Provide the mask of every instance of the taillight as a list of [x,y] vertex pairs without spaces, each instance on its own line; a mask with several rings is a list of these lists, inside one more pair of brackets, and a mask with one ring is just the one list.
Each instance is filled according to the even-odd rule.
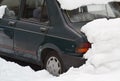
[[81,54],[86,53],[91,46],[92,45],[88,42],[84,43],[80,44],[81,45],[76,48],[76,53]]

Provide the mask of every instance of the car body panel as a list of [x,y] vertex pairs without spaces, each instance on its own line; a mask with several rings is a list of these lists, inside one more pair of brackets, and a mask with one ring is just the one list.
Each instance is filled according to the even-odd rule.
[[[85,37],[81,32],[77,32],[74,28],[71,27],[74,25],[71,25],[65,20],[64,13],[63,14],[56,0],[46,0],[48,16],[49,16],[49,20],[48,24],[37,22],[32,22],[28,20],[24,19],[22,19],[22,14],[24,14],[23,11],[25,0],[19,0],[21,1],[21,5],[20,5],[18,17],[15,19],[4,18],[0,20],[0,51],[7,53],[4,55],[17,59],[24,61],[29,61],[27,62],[34,63],[40,65],[44,64],[43,63],[42,59],[43,53],[42,53],[44,49],[51,49],[56,51],[65,64],[69,64],[70,62],[74,62],[69,66],[77,66],[76,64],[77,62],[78,66],[83,64],[85,62],[85,58],[83,61],[83,57],[79,57],[82,55],[76,53],[75,51],[76,47],[85,42],[88,42]],[[72,61],[72,56],[75,59],[73,60]],[[70,60],[69,58],[70,56]],[[76,59],[78,60],[75,60]]]
[[15,39],[14,44],[14,49],[16,53],[16,54],[20,55],[18,53],[22,54],[26,54],[23,56],[27,57],[27,54],[31,55],[33,55],[31,56],[36,58],[36,54],[39,47],[44,41],[45,36],[45,32],[41,32],[40,29],[42,27],[46,27],[41,25],[36,24],[32,24],[28,22],[19,21],[16,25],[16,27],[14,31],[16,32],[14,32],[15,36],[14,34],[14,41]]
[[9,20],[7,19],[4,19],[0,20],[0,45],[1,51],[9,53],[14,53],[13,48],[13,42],[14,36],[13,38],[14,34],[14,27],[13,26],[9,26]]

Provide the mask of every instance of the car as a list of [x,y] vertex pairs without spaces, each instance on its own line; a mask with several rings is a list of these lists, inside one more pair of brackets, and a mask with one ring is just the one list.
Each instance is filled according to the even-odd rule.
[[[60,4],[56,1],[58,0],[0,0],[0,5],[7,5],[7,8],[5,9],[5,13],[2,19],[0,19],[0,55],[5,56],[23,61],[31,63],[38,65],[44,69],[45,69],[50,73],[55,76],[58,76],[64,72],[65,72],[71,67],[78,67],[82,65],[86,62],[86,60],[83,56],[88,50],[91,46],[91,44],[89,43],[85,34],[80,31],[80,28],[84,25],[92,20],[105,17],[108,16],[108,12],[106,16],[104,13],[101,13],[105,11],[103,11],[99,12],[99,8],[98,10],[97,10],[99,14],[98,15],[95,8],[93,9],[94,6],[83,6],[77,9],[69,11],[70,10],[65,10],[61,9]],[[110,17],[114,17],[115,15],[110,11],[111,12]],[[105,8],[97,6],[99,7],[101,11]],[[92,11],[89,14],[88,11]],[[90,7],[89,9],[86,7]]]

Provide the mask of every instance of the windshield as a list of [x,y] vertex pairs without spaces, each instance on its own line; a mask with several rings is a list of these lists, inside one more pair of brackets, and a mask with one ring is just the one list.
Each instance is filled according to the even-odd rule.
[[104,18],[115,18],[120,17],[120,2],[111,2],[107,4],[94,4],[83,6],[73,10],[66,10],[66,13],[69,18],[71,22],[75,22],[90,21],[95,19]]

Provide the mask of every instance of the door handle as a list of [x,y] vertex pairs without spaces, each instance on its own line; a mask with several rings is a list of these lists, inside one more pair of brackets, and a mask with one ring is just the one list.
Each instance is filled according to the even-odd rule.
[[10,26],[15,26],[15,23],[17,23],[13,21],[9,21],[8,24]]
[[42,32],[46,32],[48,29],[49,28],[41,27],[40,28],[41,33]]

